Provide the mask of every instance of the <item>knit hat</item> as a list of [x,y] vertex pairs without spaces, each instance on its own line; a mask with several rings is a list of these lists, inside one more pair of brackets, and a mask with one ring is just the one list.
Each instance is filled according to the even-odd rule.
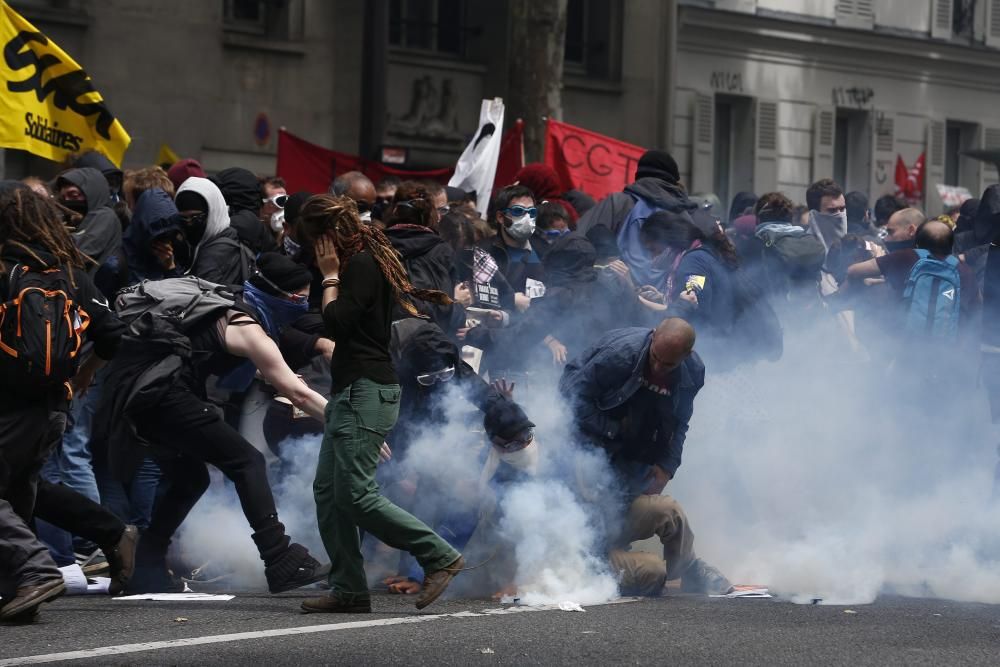
[[170,167],[167,173],[170,180],[173,184],[176,191],[186,179],[193,176],[198,177],[205,177],[205,173],[199,162],[193,159],[184,159],[177,162]]
[[290,225],[294,225],[297,221],[301,208],[313,194],[305,191],[299,191],[289,196],[284,208],[284,220]]
[[307,268],[284,255],[274,252],[267,252],[260,255],[256,261],[258,272],[251,276],[250,283],[262,291],[275,296],[281,296],[276,289],[289,293],[294,293],[310,284],[313,277]]
[[638,160],[635,177],[637,179],[649,177],[657,178],[675,184],[680,181],[679,170],[676,162],[668,152],[660,150],[649,150]]

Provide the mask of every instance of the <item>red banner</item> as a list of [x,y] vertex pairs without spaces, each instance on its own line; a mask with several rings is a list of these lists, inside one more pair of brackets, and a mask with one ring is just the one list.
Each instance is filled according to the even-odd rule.
[[575,126],[548,119],[546,134],[545,163],[554,168],[559,175],[565,190],[578,189],[599,200],[611,193],[620,191],[633,180],[637,162],[645,152],[644,148],[613,139]]
[[522,119],[517,119],[503,136],[494,181],[494,192],[513,183],[518,172],[524,165],[523,139],[524,123]]
[[278,134],[278,144],[276,174],[286,180],[288,192],[305,191],[313,193],[326,193],[334,178],[349,171],[360,171],[376,183],[386,176],[393,175],[403,180],[414,179],[429,179],[446,183],[453,172],[451,168],[425,171],[412,171],[396,169],[373,160],[366,160],[358,156],[333,151],[311,143],[281,129]]

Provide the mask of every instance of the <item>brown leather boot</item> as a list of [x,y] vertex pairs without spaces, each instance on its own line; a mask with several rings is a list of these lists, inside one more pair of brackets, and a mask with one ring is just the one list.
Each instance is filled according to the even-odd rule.
[[421,593],[415,604],[417,609],[423,609],[431,604],[438,599],[448,586],[453,578],[464,568],[465,564],[464,558],[460,555],[456,560],[444,568],[425,575]]
[[33,617],[39,606],[43,603],[49,602],[65,593],[65,586],[62,578],[50,580],[40,584],[21,587],[17,589],[15,597],[2,607],[0,611],[0,620],[7,621]]

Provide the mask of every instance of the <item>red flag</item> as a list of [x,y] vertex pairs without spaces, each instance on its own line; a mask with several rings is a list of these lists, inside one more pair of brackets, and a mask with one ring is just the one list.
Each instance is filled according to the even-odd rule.
[[388,174],[404,179],[429,179],[446,183],[452,172],[449,168],[426,171],[411,171],[392,168],[377,161],[363,159],[357,156],[330,150],[308,142],[282,129],[278,132],[278,144],[276,174],[284,179],[290,192],[303,190],[314,193],[326,192],[335,177],[350,171],[360,171],[376,183]]
[[620,191],[634,180],[635,165],[645,152],[644,148],[550,119],[547,123],[545,153],[545,163],[554,168],[559,175],[565,190],[578,189],[599,200],[611,193]]
[[493,188],[494,192],[513,183],[517,173],[524,165],[523,137],[524,123],[522,119],[517,119],[504,135],[502,139]]
[[901,156],[897,156],[895,172],[896,195],[904,199],[911,204],[915,204],[921,201],[923,196],[925,177],[925,155],[923,152],[918,158],[913,167],[907,168]]

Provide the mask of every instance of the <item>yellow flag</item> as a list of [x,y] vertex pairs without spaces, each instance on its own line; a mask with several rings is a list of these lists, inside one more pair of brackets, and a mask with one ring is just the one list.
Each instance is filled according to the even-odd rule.
[[130,142],[130,136],[108,108],[89,76],[73,59],[4,2],[0,1],[0,42],[4,56],[0,62],[0,147],[21,149],[55,161],[62,161],[70,154],[94,150],[103,153],[118,167]]
[[163,143],[160,147],[154,164],[159,165],[172,165],[181,160],[177,153],[173,151],[169,145]]

